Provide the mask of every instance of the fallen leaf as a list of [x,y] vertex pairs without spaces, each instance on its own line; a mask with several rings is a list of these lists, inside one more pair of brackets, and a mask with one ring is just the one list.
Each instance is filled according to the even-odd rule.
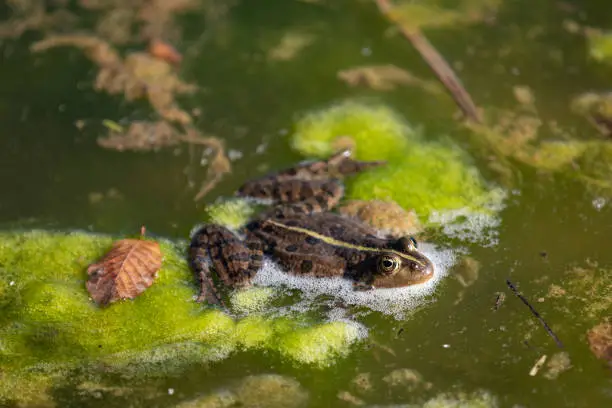
[[89,277],[86,286],[94,301],[98,304],[103,306],[120,299],[133,299],[141,294],[152,285],[162,262],[161,248],[157,242],[138,239],[123,239],[115,242],[109,252],[96,263],[90,265],[87,270]]

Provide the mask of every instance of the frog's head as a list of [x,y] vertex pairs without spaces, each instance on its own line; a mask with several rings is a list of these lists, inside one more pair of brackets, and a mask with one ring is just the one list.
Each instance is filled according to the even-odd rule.
[[403,237],[394,242],[389,249],[378,254],[376,262],[376,272],[371,283],[373,287],[384,288],[403,287],[423,283],[431,279],[434,274],[434,266],[430,259],[428,258],[418,250],[416,240],[411,237]]

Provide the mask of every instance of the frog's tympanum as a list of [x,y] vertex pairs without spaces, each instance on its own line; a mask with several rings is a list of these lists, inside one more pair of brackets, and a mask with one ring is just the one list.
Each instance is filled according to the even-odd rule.
[[219,304],[223,303],[211,279],[213,270],[224,285],[235,288],[247,287],[261,266],[264,255],[268,256],[289,273],[305,276],[318,277],[340,276],[353,281],[355,289],[364,290],[407,286],[425,282],[432,278],[434,270],[432,262],[417,249],[416,241],[411,237],[388,239],[377,236],[375,230],[362,222],[330,212],[339,202],[343,195],[342,177],[384,164],[384,162],[364,162],[351,159],[349,151],[343,151],[324,161],[307,162],[277,173],[245,183],[237,192],[238,196],[270,200],[275,205],[244,226],[244,241],[224,227],[217,225],[205,225],[194,234],[190,248],[190,260],[200,282],[201,290],[199,300]]

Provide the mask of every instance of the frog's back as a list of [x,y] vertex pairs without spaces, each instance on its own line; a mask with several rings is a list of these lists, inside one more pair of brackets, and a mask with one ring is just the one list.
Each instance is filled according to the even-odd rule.
[[378,237],[375,229],[364,223],[335,213],[327,212],[308,215],[297,215],[276,221],[290,227],[299,228],[306,230],[326,238],[341,242],[363,246],[376,247],[384,247],[387,241]]
[[[346,250],[358,250],[363,247],[374,248],[388,248],[390,241],[376,236],[377,232],[371,227],[361,222],[333,213],[326,212],[307,215],[298,214],[283,218],[265,218],[251,222],[247,227],[251,234],[264,241],[268,247],[276,247],[288,244],[298,247],[301,253],[312,255],[316,243],[317,252],[326,247],[339,248]],[[331,249],[323,252],[332,252]]]

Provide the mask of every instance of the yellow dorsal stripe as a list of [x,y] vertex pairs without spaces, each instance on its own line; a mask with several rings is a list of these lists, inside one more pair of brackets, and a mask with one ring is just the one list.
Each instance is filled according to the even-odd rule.
[[405,259],[413,261],[420,265],[424,266],[422,261],[410,255],[391,249],[384,248],[384,249],[365,247],[348,243],[334,239],[334,238],[325,236],[314,231],[309,230],[305,228],[289,226],[272,220],[265,220],[268,222],[276,226],[287,230],[301,233],[318,239],[328,244],[341,247],[345,247],[361,251],[370,252],[382,252],[391,253]]

